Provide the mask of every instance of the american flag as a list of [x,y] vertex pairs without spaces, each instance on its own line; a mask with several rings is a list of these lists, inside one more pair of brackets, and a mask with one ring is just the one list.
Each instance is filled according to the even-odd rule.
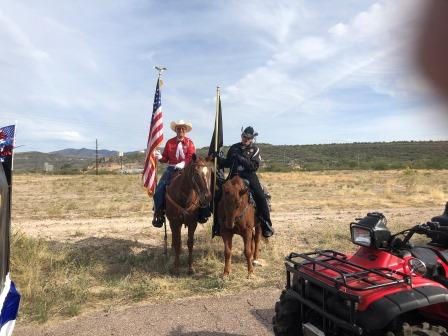
[[157,160],[154,154],[155,149],[160,146],[163,140],[163,123],[161,101],[160,86],[162,80],[158,79],[155,93],[153,109],[147,145],[145,162],[142,177],[143,181],[143,185],[147,190],[149,195],[152,195],[154,193],[157,183],[157,175],[156,168]]
[[15,125],[11,125],[4,127],[0,128],[0,162],[3,162],[5,157],[8,156],[12,155],[12,153],[14,145],[14,141]]

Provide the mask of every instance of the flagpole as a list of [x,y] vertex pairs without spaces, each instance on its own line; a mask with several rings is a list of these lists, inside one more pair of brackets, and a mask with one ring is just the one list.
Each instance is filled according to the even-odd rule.
[[[215,133],[214,144],[214,148],[215,156],[218,148],[218,133],[219,120],[218,120],[220,96],[220,87],[218,84],[216,91],[216,101],[215,122],[215,129],[214,133]],[[217,161],[218,159],[216,155],[214,159],[214,189],[212,197],[213,217],[213,226],[215,225],[214,221],[215,217],[215,196],[217,189]]]
[[[160,91],[161,89],[162,84],[163,86],[163,80],[162,82],[161,78],[163,71],[165,71],[168,69],[165,67],[159,66],[155,66],[155,68],[158,72],[158,77],[157,84],[159,88]],[[164,253],[167,258],[168,252],[168,243],[167,230],[166,219],[164,222]],[[156,158],[155,162],[155,166],[156,178],[157,176],[157,169],[158,161]]]
[[15,120],[14,131],[13,141],[12,146],[11,165],[10,180],[10,185],[8,186],[9,210],[8,209],[9,224],[7,230],[7,257],[6,274],[10,273],[9,272],[10,266],[10,253],[11,237],[11,233],[12,201],[13,182],[14,160],[15,150],[17,131],[17,126],[18,120]]
[[17,128],[18,120],[15,120],[14,132],[13,145],[12,155],[11,170],[11,186],[12,184],[12,172],[14,169],[14,160],[15,150],[13,150],[17,147],[15,146],[16,142]]

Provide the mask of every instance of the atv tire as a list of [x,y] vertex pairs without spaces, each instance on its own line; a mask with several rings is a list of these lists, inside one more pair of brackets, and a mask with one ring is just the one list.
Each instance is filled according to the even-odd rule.
[[299,301],[290,295],[287,290],[283,290],[279,301],[275,305],[275,314],[272,320],[273,328],[275,336],[291,336],[296,335],[300,336],[303,335],[302,331],[302,327],[300,319],[300,308]]

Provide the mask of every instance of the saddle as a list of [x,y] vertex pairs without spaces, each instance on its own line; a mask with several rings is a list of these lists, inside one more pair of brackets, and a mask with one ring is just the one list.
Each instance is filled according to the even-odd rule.
[[[243,181],[245,185],[249,190],[249,203],[255,207],[253,208],[256,208],[256,204],[254,198],[252,190],[250,188],[250,182],[246,179],[243,178]],[[269,211],[271,211],[271,199],[272,197],[268,190],[266,186],[262,184],[260,184],[261,186],[268,205]]]

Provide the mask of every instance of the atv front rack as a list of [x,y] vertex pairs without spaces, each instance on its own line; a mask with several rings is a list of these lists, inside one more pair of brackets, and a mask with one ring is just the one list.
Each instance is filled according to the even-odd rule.
[[318,279],[325,279],[329,284],[337,289],[344,287],[354,291],[365,291],[404,283],[411,286],[411,277],[405,273],[387,268],[367,268],[350,262],[345,254],[331,250],[318,250],[314,252],[304,253],[291,253],[286,259],[286,265],[288,276],[290,272],[296,272],[307,278],[312,274],[314,281]]
[[[286,292],[300,302],[300,320],[304,322],[309,321],[309,311],[315,312],[320,318],[319,326],[325,335],[339,334],[338,330],[343,329],[354,335],[360,335],[364,333],[363,328],[357,324],[357,316],[358,306],[361,300],[361,294],[356,292],[364,291],[401,284],[411,284],[411,278],[406,274],[387,268],[367,268],[351,263],[346,255],[332,250],[320,250],[309,253],[291,253],[286,259]],[[294,280],[292,274],[298,275]]]

